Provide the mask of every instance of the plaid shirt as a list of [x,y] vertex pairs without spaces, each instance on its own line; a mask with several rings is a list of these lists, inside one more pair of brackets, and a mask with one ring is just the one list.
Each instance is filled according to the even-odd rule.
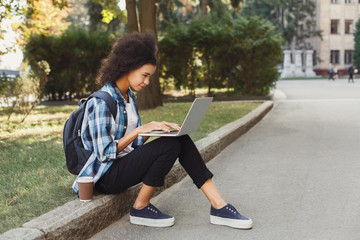
[[[94,184],[102,177],[117,158],[117,148],[118,140],[124,136],[126,131],[127,125],[126,100],[122,96],[118,88],[113,84],[109,83],[104,85],[101,90],[108,92],[117,103],[117,115],[114,119],[105,101],[98,98],[93,98],[88,101],[81,129],[81,133],[82,139],[85,149],[93,151],[91,155],[77,177],[72,186],[75,192],[78,194],[78,189],[77,178],[85,176],[92,176],[94,179]],[[140,136],[132,142],[132,147],[135,148],[143,144],[143,137]],[[137,109],[136,104],[134,105],[138,118],[138,122],[137,126],[141,126],[140,117]],[[136,97],[129,88],[128,92],[134,103],[136,99]]]

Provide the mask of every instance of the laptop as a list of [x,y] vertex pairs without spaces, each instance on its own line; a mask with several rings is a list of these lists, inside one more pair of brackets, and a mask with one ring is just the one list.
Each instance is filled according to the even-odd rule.
[[184,120],[180,130],[179,131],[175,130],[173,130],[169,132],[162,131],[160,130],[143,133],[139,134],[141,136],[145,136],[162,137],[160,136],[175,137],[185,135],[197,131],[198,128],[209,106],[212,101],[213,97],[207,97],[205,98],[196,98],[187,114],[186,118]]

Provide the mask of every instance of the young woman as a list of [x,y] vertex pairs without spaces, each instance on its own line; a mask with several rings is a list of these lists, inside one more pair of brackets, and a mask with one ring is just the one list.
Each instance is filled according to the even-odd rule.
[[[104,100],[93,97],[88,103],[81,130],[82,140],[86,149],[94,151],[78,176],[93,176],[96,188],[101,192],[108,194],[120,193],[130,187],[142,182],[142,187],[130,211],[130,222],[134,224],[156,227],[168,227],[174,224],[174,217],[163,213],[150,203],[150,199],[155,188],[163,186],[165,177],[172,167],[177,158],[198,188],[202,190],[211,204],[210,217],[210,222],[219,225],[224,225],[236,228],[249,229],[253,225],[252,220],[243,216],[232,206],[224,201],[212,181],[213,174],[209,171],[190,137],[186,135],[179,137],[162,137],[145,144],[147,137],[138,136],[142,133],[157,130],[169,131],[173,129],[179,130],[179,126],[175,123],[164,122],[152,122],[142,125],[140,119],[135,102],[136,98],[130,88],[134,91],[140,91],[150,83],[150,76],[154,74],[157,64],[157,48],[155,39],[150,33],[132,33],[117,40],[107,58],[103,61],[98,78],[99,82],[103,85],[102,90],[110,93],[117,105],[117,113],[115,120]],[[76,180],[73,186],[76,193],[78,190]]]

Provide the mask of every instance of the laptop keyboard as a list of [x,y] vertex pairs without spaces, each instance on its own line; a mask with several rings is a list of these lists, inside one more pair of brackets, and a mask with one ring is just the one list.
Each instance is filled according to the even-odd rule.
[[170,130],[170,132],[163,131],[159,130],[153,130],[155,131],[151,131],[150,133],[161,134],[173,134],[179,132],[178,130]]

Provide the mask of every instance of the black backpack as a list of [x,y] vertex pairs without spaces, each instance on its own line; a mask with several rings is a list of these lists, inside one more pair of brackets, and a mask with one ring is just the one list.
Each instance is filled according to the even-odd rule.
[[117,113],[117,109],[116,104],[111,95],[104,91],[97,91],[92,94],[86,99],[80,100],[78,104],[79,108],[71,114],[69,118],[66,122],[64,126],[63,135],[63,146],[65,154],[67,167],[70,173],[78,175],[92,153],[92,151],[85,149],[82,143],[80,132],[83,119],[86,108],[86,103],[93,97],[101,98],[105,101],[110,110],[113,117],[115,118]]

